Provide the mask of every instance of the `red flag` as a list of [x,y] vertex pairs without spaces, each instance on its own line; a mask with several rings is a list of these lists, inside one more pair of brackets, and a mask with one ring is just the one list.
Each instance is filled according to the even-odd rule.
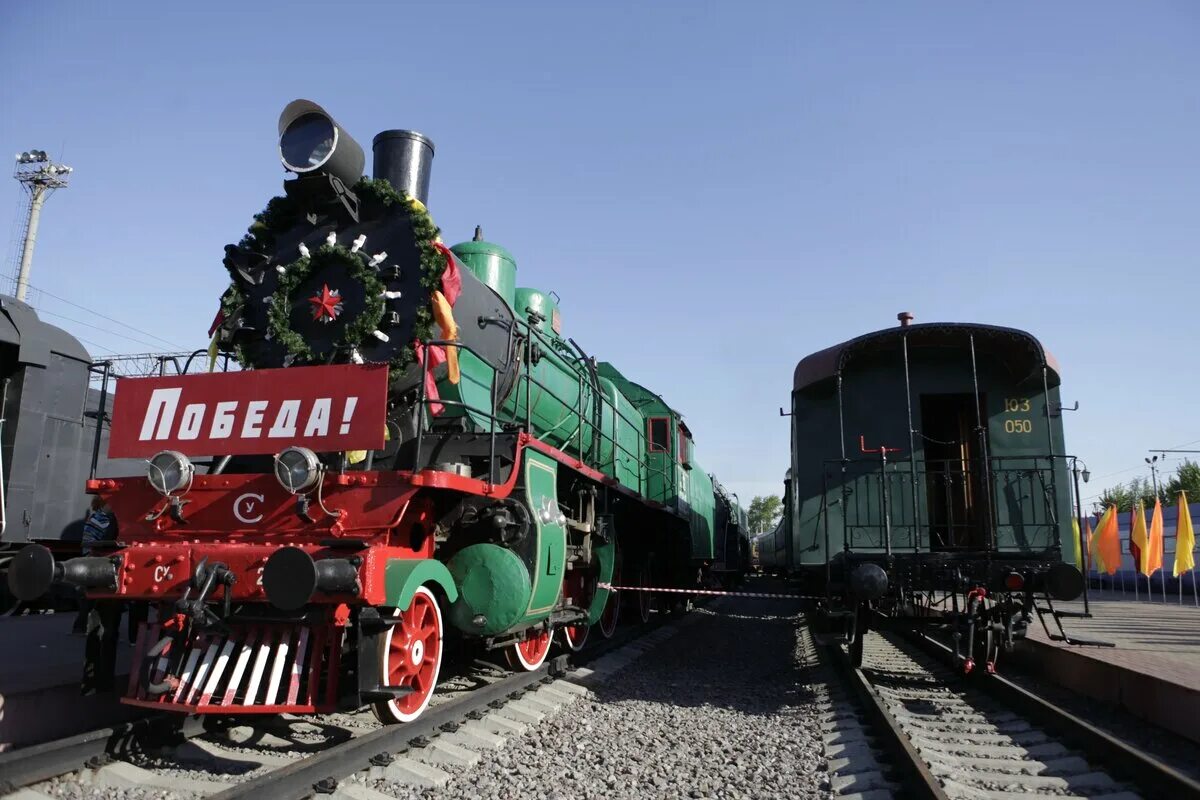
[[208,336],[211,338],[225,319],[225,315],[223,309],[219,309],[208,331]]
[[[1140,555],[1141,551],[1135,538],[1135,533],[1138,529],[1136,521],[1140,508],[1135,504],[1130,513],[1130,527],[1129,550],[1133,560],[1135,571],[1141,571],[1141,559]],[[1144,511],[1143,513],[1143,527],[1144,525]]]
[[443,295],[452,307],[455,303],[461,291],[462,279],[455,259],[450,249],[440,242],[435,242],[434,247],[446,257],[446,266],[441,279]]

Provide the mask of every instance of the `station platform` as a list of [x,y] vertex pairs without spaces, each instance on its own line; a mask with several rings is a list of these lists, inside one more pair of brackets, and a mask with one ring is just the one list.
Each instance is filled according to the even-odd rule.
[[[81,695],[80,689],[85,643],[85,636],[71,633],[75,615],[61,613],[0,618],[0,751],[45,741],[114,723],[138,715],[137,709],[120,704],[115,694]],[[132,648],[123,640],[118,647],[116,687],[121,688],[127,679]]]
[[[1070,638],[1113,642],[1113,647],[1074,645],[1050,640],[1036,618],[1013,657],[1027,670],[1067,688],[1120,709],[1200,744],[1200,611],[1186,595],[1182,606],[1174,596],[1167,603],[1123,598],[1119,592],[1089,593],[1090,618],[1063,618],[1062,624]],[[1054,604],[1059,611],[1083,612],[1082,601]],[[1046,620],[1052,634],[1058,632],[1048,614]]]

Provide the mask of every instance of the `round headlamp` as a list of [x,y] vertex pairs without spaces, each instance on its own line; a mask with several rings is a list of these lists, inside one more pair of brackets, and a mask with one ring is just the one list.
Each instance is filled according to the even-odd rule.
[[164,450],[152,457],[147,463],[147,474],[148,480],[154,489],[166,497],[181,491],[185,491],[191,484],[194,474],[194,466],[186,456],[176,451]]
[[312,488],[319,481],[322,469],[316,454],[312,450],[302,447],[289,447],[275,456],[275,474],[281,486],[290,493],[299,494]]
[[286,169],[300,175],[319,172],[335,177],[347,186],[351,186],[363,175],[365,155],[361,146],[319,105],[307,100],[295,100],[286,107],[279,117],[279,151],[282,162]]

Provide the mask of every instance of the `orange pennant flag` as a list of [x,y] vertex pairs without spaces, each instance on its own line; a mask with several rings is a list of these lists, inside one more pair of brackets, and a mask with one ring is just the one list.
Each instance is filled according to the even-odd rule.
[[1150,575],[1162,568],[1163,560],[1163,544],[1164,526],[1163,513],[1160,499],[1156,497],[1149,533],[1148,544],[1148,551],[1145,557],[1146,567],[1145,574]]
[[1094,559],[1102,571],[1109,575],[1115,574],[1120,564],[1120,547],[1118,529],[1117,510],[1115,505],[1111,505],[1105,512],[1097,526],[1095,538],[1095,548]]

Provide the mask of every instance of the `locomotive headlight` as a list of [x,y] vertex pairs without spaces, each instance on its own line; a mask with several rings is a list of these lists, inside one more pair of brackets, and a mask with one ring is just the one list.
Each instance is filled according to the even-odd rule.
[[353,185],[363,174],[365,155],[360,145],[320,106],[308,100],[296,100],[289,104],[281,114],[278,125],[280,157],[286,169],[301,175],[314,172],[322,172],[336,177],[347,186]]
[[275,456],[275,474],[281,486],[291,494],[299,494],[313,488],[321,477],[322,467],[316,455],[312,450],[302,447],[289,447]]
[[147,462],[147,474],[148,480],[155,490],[166,497],[181,491],[185,491],[190,487],[194,474],[194,466],[186,456],[176,451],[164,450],[157,454]]

